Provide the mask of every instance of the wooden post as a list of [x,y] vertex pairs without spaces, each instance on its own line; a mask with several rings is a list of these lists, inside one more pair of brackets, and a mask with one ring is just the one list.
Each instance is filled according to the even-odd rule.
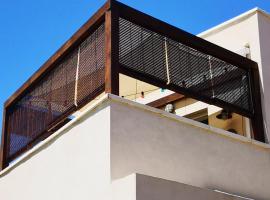
[[256,66],[252,68],[251,68],[250,72],[251,84],[250,84],[252,95],[254,111],[254,114],[252,118],[251,117],[252,131],[253,129],[252,137],[256,140],[263,142],[265,142],[265,138],[264,121],[262,111],[261,101],[260,84],[260,80],[258,66],[256,62]]
[[5,152],[6,146],[7,135],[6,128],[6,109],[5,106],[3,110],[2,127],[2,134],[1,139],[0,156],[0,171],[2,171],[6,166],[7,165],[6,160],[6,150]]
[[111,9],[106,12],[105,15],[105,92],[117,95],[119,95],[119,30],[118,13],[116,8],[114,5],[113,1],[111,1]]

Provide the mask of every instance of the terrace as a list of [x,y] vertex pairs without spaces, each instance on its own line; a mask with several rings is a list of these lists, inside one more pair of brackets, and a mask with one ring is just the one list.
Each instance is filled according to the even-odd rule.
[[[85,109],[106,94],[111,94],[132,100],[137,100],[137,95],[142,95],[145,99],[150,98],[153,93],[161,88],[171,92],[163,102],[169,102],[173,99],[178,100],[185,98],[190,98],[222,108],[228,112],[237,114],[248,118],[251,123],[251,138],[261,142],[265,142],[259,83],[259,76],[257,64],[251,60],[209,42],[131,8],[116,1],[110,0],[101,8],[20,88],[6,101],[4,111],[1,157],[1,169],[6,168],[9,164],[39,143],[53,134],[64,125],[75,118],[81,110]],[[141,103],[157,108],[163,107],[165,103],[159,103],[160,99],[155,98],[150,101],[141,101]],[[138,92],[136,87],[135,94],[130,92],[129,82],[134,82],[142,84],[143,90]]]

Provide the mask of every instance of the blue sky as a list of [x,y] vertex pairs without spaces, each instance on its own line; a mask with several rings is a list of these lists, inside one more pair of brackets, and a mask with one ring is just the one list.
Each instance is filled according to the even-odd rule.
[[[104,0],[38,0],[0,0],[0,38],[1,42],[0,49],[0,68],[1,72],[0,85],[0,112],[2,113],[3,103],[17,89],[74,33],[79,28],[104,2]],[[122,2],[144,12],[169,23],[191,33],[196,34],[221,23],[246,11],[255,7],[259,7],[270,13],[270,0],[165,0],[122,0]],[[0,116],[0,122],[2,125],[2,114]]]

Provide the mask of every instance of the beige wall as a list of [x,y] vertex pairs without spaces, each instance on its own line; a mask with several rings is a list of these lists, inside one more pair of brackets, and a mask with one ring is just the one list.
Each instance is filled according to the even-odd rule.
[[148,176],[137,174],[136,177],[137,200],[177,200],[181,199],[186,200],[240,200],[242,199],[235,196],[231,196],[223,194],[209,190],[196,187],[175,182]]
[[120,74],[119,81],[119,96],[124,96],[125,99],[134,100],[140,99],[141,95],[141,92],[144,92],[145,96],[148,94],[153,92],[154,91],[159,89],[159,88],[150,84],[138,80],[122,74]]
[[[225,120],[219,119],[216,117],[221,111],[223,109],[212,105],[189,98],[185,98],[178,101],[174,102],[173,103],[175,110],[175,114],[177,115],[186,117],[191,119],[193,119],[189,116],[200,111],[205,110],[208,118],[208,125],[225,130],[233,129],[236,130],[237,134],[243,135],[248,137],[249,135],[245,133],[247,132],[246,129],[247,129],[246,124],[249,126],[246,122],[246,118],[238,114],[234,113],[232,113],[232,118],[230,119]],[[165,106],[164,106],[160,108],[165,111]]]
[[195,187],[188,185],[183,184],[158,178],[147,176],[139,174],[133,174],[118,180],[113,181],[112,184],[113,190],[114,200],[171,200],[216,200],[243,200],[243,198],[228,195],[205,189]]
[[215,127],[225,130],[234,129],[237,133],[238,134],[246,136],[246,122],[244,117],[235,113],[232,113],[232,118],[230,119],[225,120],[219,119],[216,117],[220,112],[216,113],[215,113],[209,116],[209,125]]
[[270,30],[270,17],[266,17],[262,12],[255,9],[254,11],[232,20],[228,23],[225,23],[216,28],[198,35],[207,40],[225,48],[235,52],[239,52],[239,50],[243,49],[246,44],[249,44],[250,48],[251,59],[258,63],[261,79],[261,88],[263,112],[264,118],[264,122],[268,140],[270,139],[270,131],[268,130],[270,126],[270,92],[269,88],[270,82],[270,44],[269,40]]
[[[233,135],[231,137],[242,138],[239,140],[230,138],[218,133],[224,131],[189,120],[159,111],[152,112],[133,106],[127,106],[121,103],[111,103],[111,167],[112,179],[116,179],[124,177],[132,173],[139,173],[162,178],[205,188],[216,189],[249,197],[268,200],[270,196],[270,191],[267,189],[270,184],[270,149],[251,144],[249,139],[241,136]],[[163,117],[167,114],[171,117]]]
[[270,32],[270,14],[267,18],[264,14],[260,14],[258,15],[259,35],[260,42],[261,62],[261,72],[263,79],[263,92],[264,96],[263,96],[265,104],[264,104],[266,120],[268,132],[268,141],[270,142],[270,91],[270,42],[270,38],[269,40]]

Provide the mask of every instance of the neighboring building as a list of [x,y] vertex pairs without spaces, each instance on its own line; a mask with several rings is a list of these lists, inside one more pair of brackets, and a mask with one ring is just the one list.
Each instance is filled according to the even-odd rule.
[[1,154],[0,191],[1,198],[7,200],[27,199],[52,200],[68,199],[159,200],[174,200],[178,199],[193,200],[236,200],[247,199],[266,200],[270,199],[270,142],[270,117],[269,113],[270,91],[267,90],[270,58],[270,15],[256,8],[198,35],[201,39],[137,11],[115,1],[108,1],[103,7],[6,102]]

